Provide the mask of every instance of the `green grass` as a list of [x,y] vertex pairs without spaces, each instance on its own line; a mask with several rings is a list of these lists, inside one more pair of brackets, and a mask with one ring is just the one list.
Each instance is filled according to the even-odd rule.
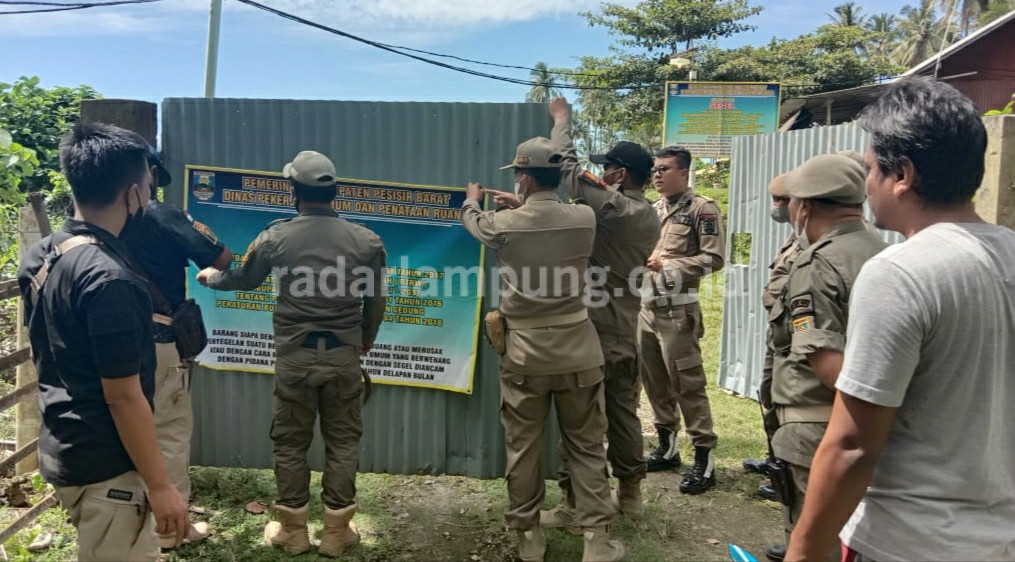
[[[759,499],[754,492],[762,477],[742,474],[742,458],[763,456],[766,451],[756,402],[729,394],[714,385],[718,369],[723,283],[721,272],[706,279],[702,286],[702,305],[706,332],[702,344],[705,367],[710,381],[709,392],[719,445],[717,449],[718,483],[716,488],[698,497],[678,493],[679,472],[651,473],[642,486],[647,513],[638,522],[619,516],[612,533],[626,544],[629,560],[729,560],[725,545],[731,541],[746,547],[760,558],[764,548],[782,538],[779,506]],[[483,480],[449,476],[415,476],[361,474],[358,479],[359,511],[355,519],[362,536],[361,544],[347,553],[346,559],[356,561],[405,560],[514,560],[516,545],[514,533],[503,526],[507,495],[503,479]],[[214,512],[210,515],[193,515],[196,520],[208,520],[217,534],[206,541],[168,553],[167,561],[188,560],[226,561],[239,560],[271,561],[291,559],[277,550],[261,545],[263,527],[271,514],[253,515],[246,513],[243,505],[258,498],[267,502],[274,500],[274,483],[271,471],[196,467],[191,469],[197,505]],[[51,509],[31,528],[21,532],[4,545],[11,560],[63,561],[74,557],[74,532],[61,509]],[[547,561],[580,560],[583,539],[560,530],[547,530]],[[312,474],[311,534],[317,541],[321,530],[320,473]],[[41,532],[57,533],[53,548],[33,556],[24,549]],[[640,410],[647,449],[656,443],[650,410],[643,397]],[[548,480],[545,507],[553,506],[560,496],[556,484]],[[0,511],[0,527],[12,520],[17,511],[6,508]],[[681,437],[683,459],[694,458],[688,439]],[[299,560],[319,560],[314,551]]]

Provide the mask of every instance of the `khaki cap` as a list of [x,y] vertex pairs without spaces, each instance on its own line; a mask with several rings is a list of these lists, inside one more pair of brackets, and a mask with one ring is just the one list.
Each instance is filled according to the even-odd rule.
[[851,150],[845,150],[837,152],[837,154],[849,157],[857,162],[862,166],[866,167],[863,156],[859,153],[855,151]]
[[563,157],[557,150],[556,146],[550,139],[543,137],[535,137],[518,145],[515,157],[512,163],[502,167],[499,169],[524,168],[556,168],[561,166]]
[[772,179],[767,188],[769,194],[774,197],[785,198],[789,198],[790,196],[785,188],[785,181],[791,172],[785,172]]
[[301,151],[291,162],[285,165],[282,172],[284,177],[303,185],[317,187],[332,187],[336,184],[337,173],[333,163],[327,156],[315,151]]
[[865,168],[853,158],[840,154],[825,154],[813,157],[797,168],[790,172],[784,183],[785,189],[790,197],[801,199],[825,199],[843,204],[859,204],[865,202]]

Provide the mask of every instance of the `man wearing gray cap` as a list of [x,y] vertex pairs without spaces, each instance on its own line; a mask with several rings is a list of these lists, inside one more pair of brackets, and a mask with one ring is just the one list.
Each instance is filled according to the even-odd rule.
[[499,310],[507,324],[500,360],[501,417],[507,449],[506,476],[509,498],[506,521],[519,535],[519,557],[526,562],[543,561],[546,545],[540,522],[540,510],[545,494],[542,453],[550,401],[555,405],[574,490],[576,526],[584,528],[584,561],[620,561],[625,551],[619,541],[609,539],[609,528],[614,516],[606,470],[606,453],[603,442],[607,427],[604,402],[603,353],[585,301],[586,275],[596,233],[596,214],[589,206],[564,204],[557,195],[563,158],[550,138],[537,137],[519,144],[513,162],[503,168],[514,170],[515,191],[521,205],[512,209],[482,212],[480,202],[485,192],[477,182],[468,185],[462,216],[463,226],[479,241],[496,253],[500,275],[501,297]]
[[[855,160],[842,154],[826,154],[812,158],[785,177],[784,189],[790,198],[789,213],[800,250],[793,263],[788,278],[769,312],[774,352],[771,394],[779,424],[772,441],[775,457],[790,466],[795,492],[783,509],[787,538],[798,520],[806,491],[811,462],[827,426],[835,393],[835,383],[842,365],[850,292],[862,265],[887,246],[880,237],[867,229],[862,218],[865,169]],[[776,545],[765,551],[768,559],[781,560],[785,553],[785,545]],[[837,552],[828,552],[828,559],[837,559]]]
[[352,520],[357,508],[355,501],[359,443],[362,432],[361,405],[364,381],[359,355],[370,350],[379,330],[385,306],[383,278],[386,256],[381,239],[373,231],[340,218],[331,207],[336,195],[336,168],[325,155],[312,151],[302,151],[282,170],[291,183],[291,197],[299,215],[271,223],[250,245],[239,268],[229,271],[202,270],[197,281],[219,290],[252,290],[274,272],[278,295],[273,317],[276,351],[274,407],[271,431],[278,497],[275,507],[279,522],[270,522],[265,529],[265,541],[291,554],[307,552],[311,547],[307,526],[310,491],[310,469],[306,459],[319,412],[326,459],[323,477],[324,530],[318,553],[323,556],[337,557],[360,540]]

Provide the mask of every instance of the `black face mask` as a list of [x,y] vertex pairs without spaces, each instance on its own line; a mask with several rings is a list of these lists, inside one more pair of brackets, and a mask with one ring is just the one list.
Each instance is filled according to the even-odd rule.
[[128,213],[123,227],[119,235],[119,238],[127,238],[132,236],[132,232],[137,231],[144,214],[145,208],[141,203],[139,195],[137,195],[139,205],[137,211],[133,214],[129,214],[129,205],[128,208]]

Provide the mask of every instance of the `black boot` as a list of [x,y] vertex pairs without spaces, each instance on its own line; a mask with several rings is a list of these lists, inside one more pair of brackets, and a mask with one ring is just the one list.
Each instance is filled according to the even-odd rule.
[[763,474],[761,475],[767,474],[767,468],[769,459],[744,459],[743,465],[744,471],[748,473]]
[[647,471],[650,472],[679,468],[681,464],[681,461],[678,450],[676,433],[664,427],[656,426],[659,438],[659,445],[646,459]]
[[759,486],[758,490],[758,494],[764,499],[771,501],[778,501],[776,496],[776,492],[773,485],[770,481],[766,481]]
[[786,552],[786,545],[782,544],[778,544],[770,547],[765,551],[765,557],[774,562],[781,562],[784,560]]
[[679,488],[682,493],[689,494],[698,494],[703,493],[714,486],[716,481],[714,471],[714,457],[712,449],[704,447],[695,447],[695,459],[694,464],[691,468],[684,476]]

